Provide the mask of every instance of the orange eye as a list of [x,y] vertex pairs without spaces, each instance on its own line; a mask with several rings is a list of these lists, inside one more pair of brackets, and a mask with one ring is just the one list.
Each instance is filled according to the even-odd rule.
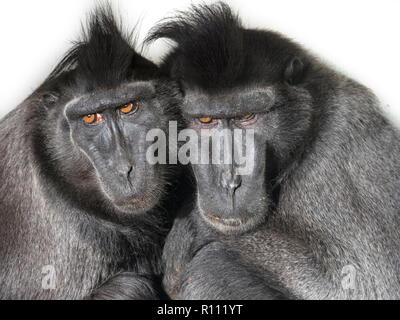
[[253,119],[254,119],[255,115],[256,114],[250,113],[252,114],[248,114],[241,117],[236,118],[236,120],[243,121],[249,121]]
[[132,113],[137,111],[139,107],[139,103],[137,102],[133,103],[126,104],[125,106],[124,106],[120,108],[120,110],[123,114],[127,114]]
[[210,117],[202,117],[204,118],[199,118],[199,121],[204,124],[208,124],[212,122],[214,120]]
[[84,122],[88,124],[93,124],[98,123],[103,121],[101,114],[95,113],[97,114],[93,114],[85,115],[83,118]]

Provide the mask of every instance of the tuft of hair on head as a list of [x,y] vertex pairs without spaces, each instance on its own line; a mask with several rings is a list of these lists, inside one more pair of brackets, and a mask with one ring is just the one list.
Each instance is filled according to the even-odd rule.
[[243,66],[244,57],[243,42],[243,28],[238,16],[234,14],[228,5],[221,1],[211,5],[193,5],[187,12],[179,11],[175,17],[162,20],[151,30],[145,41],[147,43],[163,38],[174,41],[177,45],[172,55],[165,59],[165,64],[174,63],[175,58],[179,58],[179,64],[172,67],[172,76],[184,81],[183,74],[190,74],[190,79],[202,87],[209,88],[217,86],[229,86],[240,76]]
[[89,14],[86,24],[82,28],[82,35],[80,40],[75,43],[74,47],[70,50],[51,74],[48,80],[56,78],[69,71],[73,71],[76,85],[86,91],[91,91],[96,88],[100,88],[113,86],[129,79],[137,75],[139,79],[142,70],[147,74],[155,71],[156,66],[138,54],[135,50],[135,46],[134,29],[131,33],[123,29],[121,24],[116,18],[110,5],[106,4],[96,8],[94,11]]

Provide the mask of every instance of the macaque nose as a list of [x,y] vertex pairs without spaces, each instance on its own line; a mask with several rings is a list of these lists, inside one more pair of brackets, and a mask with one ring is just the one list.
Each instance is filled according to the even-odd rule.
[[133,166],[129,164],[125,165],[123,165],[119,166],[118,170],[118,174],[123,178],[129,179],[133,170]]
[[221,185],[224,189],[228,190],[231,195],[233,195],[235,191],[239,188],[242,182],[242,179],[240,175],[233,174],[232,171],[228,170],[230,171],[224,171],[221,176]]

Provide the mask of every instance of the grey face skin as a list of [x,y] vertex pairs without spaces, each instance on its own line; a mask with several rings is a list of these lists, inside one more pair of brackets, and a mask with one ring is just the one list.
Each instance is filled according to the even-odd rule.
[[[251,155],[254,162],[250,171],[244,175],[240,173],[241,163],[236,162],[234,156],[231,164],[193,164],[192,167],[197,181],[199,210],[203,219],[214,228],[223,233],[232,234],[240,234],[255,228],[264,222],[273,208],[275,184],[278,173],[278,162],[281,166],[302,141],[302,134],[306,135],[311,117],[310,96],[305,90],[276,85],[262,88],[255,85],[242,88],[237,88],[225,90],[216,94],[209,94],[188,90],[182,107],[189,128],[197,130],[200,134],[200,130],[220,131],[228,130],[233,137],[235,129],[254,130],[254,144],[246,143],[244,135],[242,140],[238,140],[244,147],[252,145],[252,150],[247,150],[247,157]],[[221,147],[221,160],[226,156],[226,152],[234,155],[236,151]],[[243,152],[242,147],[234,142],[232,148],[238,148],[237,152]]]
[[[264,121],[264,113],[256,113],[257,107],[262,101],[255,97],[246,104],[240,102],[244,99],[244,94],[235,91],[219,96],[210,96],[187,92],[183,108],[188,127],[197,131],[200,136],[201,130],[206,130],[213,134],[218,134],[222,138],[227,131],[234,138],[234,130],[239,129],[245,130],[249,129],[254,130],[254,136],[255,146],[254,150],[245,150],[253,154],[255,161],[251,171],[244,175],[240,175],[241,164],[237,162],[234,156],[235,152],[239,152],[240,147],[232,137],[232,144],[226,146],[221,140],[221,164],[193,164],[192,168],[197,181],[198,195],[198,205],[201,216],[213,227],[222,232],[227,233],[245,232],[261,223],[265,218],[265,213],[269,208],[269,199],[265,195],[270,192],[270,185],[266,184],[263,178],[267,173],[265,163],[256,159],[265,159],[266,155],[265,145],[266,137],[263,131],[263,127],[258,125]],[[229,104],[235,102],[239,103],[234,103],[238,110],[232,110],[230,114],[226,114],[224,104]],[[247,98],[255,96],[250,89]],[[246,147],[245,137],[239,141]],[[231,161],[224,163],[224,159],[229,159],[226,157],[231,157]]]
[[[73,100],[65,107],[65,114],[71,129],[71,138],[74,144],[83,152],[95,169],[97,178],[101,189],[117,209],[128,214],[140,214],[152,208],[159,202],[161,194],[156,191],[164,189],[163,169],[158,165],[149,165],[146,159],[146,152],[151,142],[146,142],[146,133],[153,128],[158,128],[166,132],[168,127],[168,118],[163,116],[163,112],[156,94],[154,84],[150,82],[139,82],[132,84],[125,84],[116,89],[105,91],[95,95],[88,95]],[[84,118],[89,116],[89,120],[94,119],[94,123],[88,123]]]

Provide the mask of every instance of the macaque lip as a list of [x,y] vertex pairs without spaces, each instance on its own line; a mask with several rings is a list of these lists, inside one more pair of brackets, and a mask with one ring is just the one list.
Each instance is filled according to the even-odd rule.
[[115,203],[116,206],[121,207],[132,205],[136,205],[141,203],[145,201],[143,199],[138,197],[134,197],[126,201],[122,201],[116,202]]
[[227,219],[221,218],[209,212],[206,212],[200,209],[200,215],[205,222],[215,229],[225,234],[242,234],[247,232],[255,228],[265,220],[265,215],[259,214],[253,217],[247,219],[243,218]]
[[247,223],[241,219],[224,219],[213,215],[208,213],[204,213],[205,218],[210,222],[213,224],[218,224],[222,225],[226,227],[235,228],[239,227]]

